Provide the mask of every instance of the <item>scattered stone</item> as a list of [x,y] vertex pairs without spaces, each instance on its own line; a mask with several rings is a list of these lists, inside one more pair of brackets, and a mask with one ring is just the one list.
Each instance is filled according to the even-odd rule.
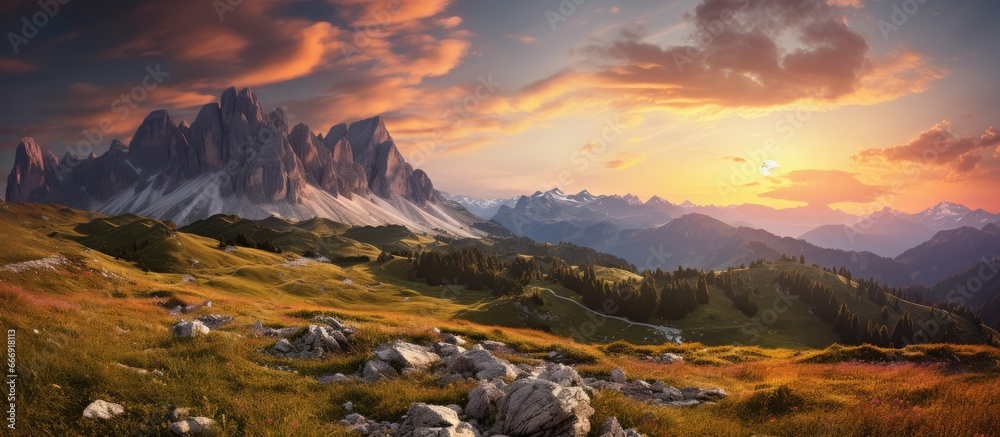
[[172,326],[172,332],[175,337],[183,338],[187,338],[209,334],[210,330],[208,326],[197,320],[189,321],[183,320]]
[[664,353],[658,356],[644,356],[643,358],[644,360],[658,363],[663,364],[671,364],[680,363],[684,361],[682,356],[677,354],[671,353]]
[[200,317],[199,316],[196,320],[202,323],[211,329],[217,329],[229,323],[233,320],[233,317],[213,314]]
[[583,381],[591,388],[597,390],[611,390],[620,392],[630,398],[648,403],[678,407],[696,406],[708,402],[716,402],[728,396],[726,392],[720,388],[713,388],[704,390],[694,387],[685,387],[680,389],[669,386],[658,380],[651,384],[647,381],[639,380],[623,383],[588,378]]
[[442,340],[446,343],[458,346],[463,346],[467,344],[467,341],[460,337],[456,335],[448,333],[444,333],[440,335]]
[[489,340],[485,340],[479,343],[482,347],[490,351],[496,351],[509,352],[513,350],[505,343],[498,341]]
[[249,329],[259,335],[272,337],[283,338],[289,337],[295,334],[299,331],[299,328],[291,327],[281,328],[277,329],[264,326],[261,321],[258,321]]
[[368,381],[374,381],[385,378],[393,378],[399,376],[398,372],[388,363],[377,359],[369,359],[364,366],[362,372],[361,377]]
[[345,411],[346,411],[349,413],[353,411],[353,402],[349,401],[342,405]]
[[512,437],[533,436],[545,437],[566,436],[586,436],[590,430],[589,418],[595,411],[590,405],[590,399],[584,390],[578,387],[564,387],[553,382],[539,379],[520,379],[504,388],[505,397],[499,401],[496,421],[491,430],[494,434],[504,434]]
[[617,366],[611,373],[611,382],[617,383],[619,384],[623,384],[627,383],[627,379],[624,370]]
[[83,417],[93,419],[107,420],[124,413],[124,409],[122,405],[101,400],[95,400],[84,409],[83,413]]
[[216,421],[206,417],[193,417],[171,423],[169,426],[171,432],[178,435],[186,435],[207,433],[214,429],[217,425]]
[[433,352],[430,348],[405,342],[400,339],[392,343],[385,344],[377,348],[373,353],[380,359],[391,364],[395,368],[405,373],[408,373],[427,369],[441,361],[441,357]]
[[317,381],[321,384],[339,383],[350,382],[351,378],[341,373],[337,373],[332,375],[325,375],[318,378]]

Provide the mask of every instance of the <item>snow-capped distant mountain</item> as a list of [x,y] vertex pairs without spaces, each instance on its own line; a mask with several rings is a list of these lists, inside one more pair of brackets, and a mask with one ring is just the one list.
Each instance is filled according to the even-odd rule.
[[643,229],[667,224],[674,217],[670,212],[679,211],[679,207],[656,196],[644,203],[635,195],[595,195],[586,190],[573,194],[567,194],[556,187],[545,192],[539,191],[529,196],[521,196],[514,205],[504,205],[499,208],[494,219],[515,232],[538,240],[551,242],[568,241],[583,244],[585,239],[593,247],[604,247],[602,241],[615,235],[621,229]]
[[964,205],[945,201],[914,214],[899,211],[887,207],[863,219],[878,219],[889,216],[920,224],[935,231],[955,229],[964,226],[969,226],[980,228],[987,224],[1000,222],[1000,214],[993,214],[981,209],[973,210]]
[[511,206],[515,205],[520,196],[508,198],[503,198],[483,199],[465,195],[454,195],[444,192],[440,192],[443,197],[461,205],[474,215],[487,220],[492,219],[502,205]]

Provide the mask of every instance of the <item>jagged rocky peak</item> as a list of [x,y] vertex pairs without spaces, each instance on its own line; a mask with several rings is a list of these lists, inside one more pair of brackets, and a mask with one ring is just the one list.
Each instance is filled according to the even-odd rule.
[[223,124],[220,103],[210,103],[202,107],[191,126],[189,137],[190,150],[188,154],[184,175],[195,175],[205,171],[223,166],[230,159],[230,152],[225,140],[226,136]]
[[249,123],[251,127],[256,127],[262,123],[264,119],[260,105],[257,96],[248,88],[244,88],[237,92],[236,87],[231,87],[224,91],[221,97],[221,104],[223,121],[227,126],[238,120],[242,117]]
[[112,141],[108,151],[109,154],[117,158],[121,158],[122,159],[126,157],[129,151],[129,146],[117,139],[112,140]]
[[14,164],[12,170],[8,176],[5,197],[7,201],[28,201],[33,191],[45,187],[45,162],[42,148],[30,137],[24,137],[19,143],[16,150]]
[[307,181],[314,184],[336,196],[339,192],[339,184],[337,178],[337,173],[332,162],[331,153],[319,137],[314,134],[308,126],[303,123],[299,123],[292,130],[289,136],[289,142],[295,154],[301,163]]
[[172,161],[176,161],[187,153],[188,145],[178,126],[173,121],[166,110],[158,110],[150,113],[144,120],[135,133],[129,145],[129,161],[146,172],[154,175],[167,168]]
[[372,159],[372,153],[379,145],[392,140],[384,124],[382,117],[378,116],[371,118],[357,121],[350,124],[347,129],[345,136],[351,146],[355,160],[365,166],[366,164],[365,160]]

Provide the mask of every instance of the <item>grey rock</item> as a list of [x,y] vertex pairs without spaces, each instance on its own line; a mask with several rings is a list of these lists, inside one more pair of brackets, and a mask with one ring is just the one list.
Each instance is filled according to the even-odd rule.
[[409,433],[418,428],[444,428],[453,427],[461,422],[457,414],[454,410],[441,406],[430,405],[422,403],[412,403],[409,408],[406,415],[406,419],[402,422],[400,429],[403,434]]
[[175,337],[184,338],[206,335],[210,333],[210,329],[203,323],[197,320],[187,321],[183,320],[172,326],[172,332]]
[[611,373],[611,381],[615,383],[624,384],[627,382],[626,374],[625,374],[624,370],[617,366]]
[[495,384],[487,382],[481,382],[478,386],[470,391],[468,397],[468,402],[464,411],[468,418],[477,419],[487,419],[494,416],[499,402],[505,395],[503,391]]
[[472,377],[482,380],[489,380],[497,378],[512,379],[516,377],[517,373],[513,366],[509,363],[496,357],[486,350],[472,350],[452,356],[445,371],[449,373],[453,372],[462,374],[467,377]]
[[361,375],[363,379],[370,381],[375,381],[380,379],[397,377],[398,373],[389,363],[376,359],[371,359],[366,362],[363,368]]
[[468,342],[459,336],[452,334],[448,333],[444,333],[440,335],[442,340],[446,343],[459,346],[464,346]]
[[397,369],[406,372],[425,370],[441,361],[441,357],[433,352],[430,348],[398,340],[398,341],[380,346],[373,352],[378,358],[391,364]]
[[576,387],[587,388],[587,386],[573,367],[561,364],[548,364],[543,372],[538,375],[538,379],[549,381],[564,387]]
[[199,317],[195,319],[211,329],[216,329],[221,327],[231,322],[234,319],[230,316],[226,316],[214,314]]
[[466,349],[460,346],[453,344],[441,342],[436,342],[433,346],[435,353],[443,357],[447,357],[460,354],[466,352]]
[[621,426],[616,417],[608,417],[602,425],[598,432],[598,437],[626,437],[626,432]]
[[506,351],[510,350],[507,344],[499,341],[485,340],[479,343],[486,349],[492,351]]
[[553,382],[537,379],[520,379],[504,388],[505,397],[499,403],[495,423],[491,430],[494,434],[502,434],[514,437],[531,436],[544,437],[567,436],[586,436],[590,429],[590,417],[595,411],[590,405],[590,400],[584,389],[577,387],[563,387]]

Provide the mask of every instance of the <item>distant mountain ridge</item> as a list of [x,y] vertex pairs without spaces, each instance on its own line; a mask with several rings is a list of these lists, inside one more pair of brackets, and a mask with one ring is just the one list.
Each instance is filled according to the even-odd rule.
[[482,199],[471,196],[463,195],[453,195],[445,192],[441,192],[442,196],[465,207],[468,211],[477,216],[486,220],[492,219],[496,214],[501,206],[506,206],[511,207],[515,205],[520,196],[508,198],[500,198]]
[[228,88],[218,102],[203,105],[193,123],[176,123],[165,110],[153,111],[144,120],[127,146],[116,140],[105,154],[83,158],[66,155],[60,161],[30,138],[24,138],[18,146],[14,166],[8,178],[6,200],[48,202],[113,214],[134,213],[185,224],[222,213],[261,220],[273,214],[293,221],[321,217],[356,225],[402,224],[418,231],[443,232],[463,236],[486,235],[471,225],[483,221],[452,202],[446,202],[434,188],[428,175],[405,161],[380,116],[331,127],[325,137],[301,123],[289,129],[288,117],[283,108],[264,113],[256,96],[249,88]]

